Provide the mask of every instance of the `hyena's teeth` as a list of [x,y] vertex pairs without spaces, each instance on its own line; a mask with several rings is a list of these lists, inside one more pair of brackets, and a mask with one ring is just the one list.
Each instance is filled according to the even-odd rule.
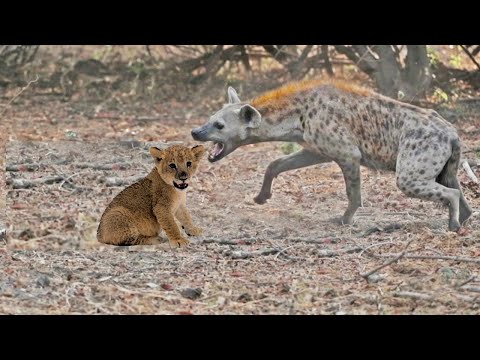
[[215,145],[211,151],[210,154],[212,157],[216,157],[220,155],[222,152],[224,148],[224,144],[222,143],[215,143]]

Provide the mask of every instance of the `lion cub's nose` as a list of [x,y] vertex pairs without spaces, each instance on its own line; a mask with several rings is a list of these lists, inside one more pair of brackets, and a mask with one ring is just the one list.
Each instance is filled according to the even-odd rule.
[[179,175],[179,179],[182,180],[187,180],[188,178],[188,174],[185,172],[181,172]]

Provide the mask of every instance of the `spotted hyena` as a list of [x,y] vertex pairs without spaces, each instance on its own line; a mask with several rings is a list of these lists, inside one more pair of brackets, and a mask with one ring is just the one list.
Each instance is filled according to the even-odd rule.
[[348,200],[348,206],[342,218],[343,224],[351,224],[354,214],[361,204],[360,175],[360,165],[371,168],[396,171],[396,184],[407,196],[436,201],[441,201],[449,207],[449,229],[456,232],[470,216],[472,212],[463,195],[457,176],[461,151],[460,139],[454,127],[442,118],[437,112],[403,103],[348,83],[334,82],[309,81],[290,84],[266,93],[248,102],[242,102],[233,88],[228,89],[229,103],[211,117],[206,124],[191,131],[193,138],[199,141],[213,141],[215,145],[208,158],[212,162],[218,161],[242,145],[268,141],[286,141],[299,143],[303,149],[291,155],[275,160],[268,166],[260,193],[254,200],[259,204],[264,204],[271,196],[272,180],[282,172],[321,163],[335,161],[343,172]]

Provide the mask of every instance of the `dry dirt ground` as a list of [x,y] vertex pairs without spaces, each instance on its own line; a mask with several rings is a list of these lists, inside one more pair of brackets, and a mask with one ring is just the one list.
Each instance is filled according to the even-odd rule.
[[[7,109],[2,120],[2,135],[8,134],[6,149],[7,209],[5,219],[8,240],[0,249],[0,313],[7,314],[480,314],[480,190],[461,169],[460,176],[467,199],[476,212],[461,235],[447,231],[447,209],[432,203],[407,198],[396,188],[393,174],[362,169],[363,207],[357,212],[355,225],[343,226],[334,223],[347,206],[343,178],[338,166],[332,163],[288,172],[275,179],[272,200],[261,206],[252,201],[260,188],[264,172],[269,162],[283,155],[279,143],[258,144],[239,149],[218,163],[211,164],[204,160],[187,199],[194,219],[206,232],[184,250],[170,250],[167,245],[144,247],[115,247],[101,245],[94,240],[99,218],[106,205],[124,186],[117,181],[133,182],[135,177],[146,175],[153,165],[147,150],[148,144],[179,141],[191,146],[190,129],[203,123],[223,99],[211,99],[208,94],[201,94],[203,100],[193,103],[134,104],[116,107],[59,101],[45,97],[26,97]],[[456,124],[465,143],[465,157],[475,158],[474,150],[480,147],[477,121]],[[363,275],[392,259],[397,260],[367,277]],[[474,166],[475,175],[480,178],[480,169]]]

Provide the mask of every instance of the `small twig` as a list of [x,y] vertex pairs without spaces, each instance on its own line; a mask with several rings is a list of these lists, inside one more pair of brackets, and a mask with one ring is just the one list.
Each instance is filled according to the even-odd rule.
[[457,102],[480,102],[480,97],[473,97],[469,98],[462,98],[455,101]]
[[46,163],[39,163],[37,162],[33,164],[32,163],[20,164],[7,164],[6,167],[6,171],[14,172],[31,171],[44,170],[44,169],[53,165],[67,165],[71,164],[71,161],[66,159],[60,159],[62,160],[53,161]]
[[[462,159],[462,161],[467,161],[468,165],[473,168],[474,167],[479,167],[480,165],[480,160],[472,159],[471,159],[465,158],[467,159]],[[480,154],[480,148],[476,148],[476,149],[465,151],[464,150],[463,154],[471,153],[475,153],[479,152]]]
[[363,238],[368,236],[376,232],[391,232],[395,230],[401,229],[404,225],[405,224],[398,224],[394,223],[396,224],[391,224],[384,227],[385,228],[378,227],[376,226],[368,229],[364,232],[358,235],[357,237],[359,238]]
[[367,45],[366,47],[368,52],[371,55],[376,59],[374,60],[379,60],[379,55],[373,52],[371,48],[369,48],[371,47]]
[[248,301],[244,303],[238,305],[239,307],[243,307],[247,305],[255,304],[261,302],[271,300],[271,298],[269,297],[265,297],[263,298],[250,301]]
[[381,246],[389,244],[393,244],[394,242],[392,240],[388,240],[388,241],[381,242],[379,243],[375,243],[368,246],[363,249],[358,256],[359,257],[361,257],[365,251],[369,250],[369,249],[374,247]]
[[[411,259],[433,260],[448,260],[462,262],[467,262],[476,263],[480,264],[480,258],[471,258],[456,256],[442,256],[438,255],[438,256],[416,255],[405,255],[404,258]],[[396,256],[393,254],[384,254],[380,255],[372,255],[375,257],[389,257]]]
[[320,257],[333,257],[345,254],[353,253],[358,252],[364,250],[364,247],[354,247],[352,248],[342,249],[338,250],[334,250],[326,249],[318,250],[314,253]]
[[53,176],[51,177],[47,177],[36,179],[31,180],[25,179],[7,179],[7,185],[12,185],[13,189],[25,189],[45,184],[50,184],[57,183],[61,182],[65,180],[65,177],[57,176]]
[[145,296],[148,297],[153,297],[158,298],[165,299],[165,295],[161,293],[157,292],[148,292],[132,290],[116,285],[116,288],[121,291],[127,293]]
[[468,176],[475,184],[479,184],[479,180],[478,179],[473,172],[467,160],[463,160],[462,162],[462,166],[466,172]]
[[206,302],[204,301],[209,300],[211,299],[219,296],[222,295],[222,292],[217,292],[207,297],[203,298],[200,299],[199,302]]
[[417,300],[425,300],[430,301],[434,300],[434,297],[431,295],[414,292],[404,291],[397,291],[399,292],[395,292],[392,294],[396,297],[400,297],[409,298]]
[[29,171],[29,172],[33,171],[37,171],[42,169],[45,167],[41,164],[16,164],[12,165],[6,165],[6,171],[11,172],[18,172]]
[[125,163],[105,164],[97,164],[81,163],[77,163],[79,164],[75,164],[75,167],[83,169],[86,168],[90,168],[94,170],[124,170],[129,168],[130,164]]
[[[52,165],[66,165],[70,162],[63,160],[56,163],[51,163],[47,164],[43,163],[29,164],[10,164],[6,165],[6,171],[11,172],[30,172],[34,171],[43,170],[48,167],[52,167]],[[131,167],[131,164],[125,163],[103,164],[79,163],[71,164],[74,168],[84,169],[89,168],[95,170],[125,170]]]
[[26,86],[25,86],[15,95],[10,100],[6,105],[2,112],[1,111],[0,115],[3,115],[11,104],[25,91],[29,88],[31,84],[37,82],[39,79],[38,73],[35,79],[28,82]]
[[[425,213],[413,212],[406,211],[402,212],[386,212],[382,213],[382,215],[391,216],[405,215],[409,216],[413,216],[418,217],[425,216]],[[356,213],[356,216],[370,216],[374,213],[372,212],[363,211],[361,212]],[[393,224],[391,229],[393,230],[395,225],[396,224]]]
[[156,122],[157,121],[161,121],[165,120],[165,118],[160,116],[137,116],[133,118],[133,121],[142,121],[147,122],[152,121]]
[[220,240],[214,239],[205,239],[201,241],[201,244],[205,244],[214,243],[224,245],[237,245],[250,244],[255,242],[255,240],[249,239],[244,239],[234,240],[224,239]]
[[146,177],[144,176],[146,175],[136,175],[127,178],[107,177],[105,179],[105,185],[108,187],[115,187],[133,184],[134,183]]
[[413,241],[413,239],[406,244],[406,245],[403,251],[394,258],[375,268],[365,273],[360,274],[363,278],[368,279],[369,276],[382,269],[398,261],[403,257],[405,256],[407,249],[409,246]]
[[299,237],[291,238],[287,238],[281,234],[271,238],[280,239],[284,239],[289,241],[290,242],[302,242],[312,244],[323,245],[327,242],[332,240],[336,240],[340,241],[344,239],[341,237],[337,237],[333,236],[329,237],[312,239],[313,238],[297,238]]
[[71,187],[76,188],[75,184],[71,181],[69,180],[73,177],[79,174],[77,173],[76,173],[70,176],[68,176],[59,170],[56,166],[52,166],[53,170],[58,174],[56,175],[63,177],[63,181],[60,184],[58,188],[62,188],[66,181],[67,182],[69,183]]
[[[432,295],[415,292],[405,291],[399,291],[393,293],[393,296],[397,297],[408,298],[416,300],[435,301],[443,303],[448,303],[448,300],[446,300],[442,298],[436,298]],[[478,296],[472,297],[453,293],[452,295],[457,297],[463,301],[468,302],[474,303],[478,302],[479,298]]]
[[41,236],[28,239],[29,242],[33,242],[35,241],[48,239],[52,238],[61,240],[62,241],[66,241],[66,238],[60,235],[56,234],[50,234],[42,236]]
[[459,288],[477,279],[477,277],[476,276],[472,276],[470,277],[466,280],[456,285],[457,288]]
[[243,251],[231,251],[227,252],[227,256],[228,255],[233,259],[246,259],[259,256],[264,256],[276,254],[281,251],[279,250],[281,249],[265,249],[261,250],[249,252]]
[[478,295],[473,297],[461,294],[451,294],[454,296],[458,298],[463,301],[473,303],[480,303],[480,296]]
[[67,182],[69,183],[71,187],[76,188],[76,185],[71,181],[69,180],[72,178],[78,175],[79,175],[79,173],[75,173],[69,176],[64,179],[59,186],[59,188],[63,187],[63,184],[64,186],[65,182]]
[[289,249],[294,247],[296,245],[292,245],[290,246],[289,246],[285,248],[278,252],[274,258],[275,260],[279,257],[278,256],[283,254],[288,257],[288,255],[283,253],[285,252],[285,251]]
[[467,285],[469,286],[465,286],[460,289],[464,290],[474,292],[480,293],[480,288],[479,286],[475,286]]

